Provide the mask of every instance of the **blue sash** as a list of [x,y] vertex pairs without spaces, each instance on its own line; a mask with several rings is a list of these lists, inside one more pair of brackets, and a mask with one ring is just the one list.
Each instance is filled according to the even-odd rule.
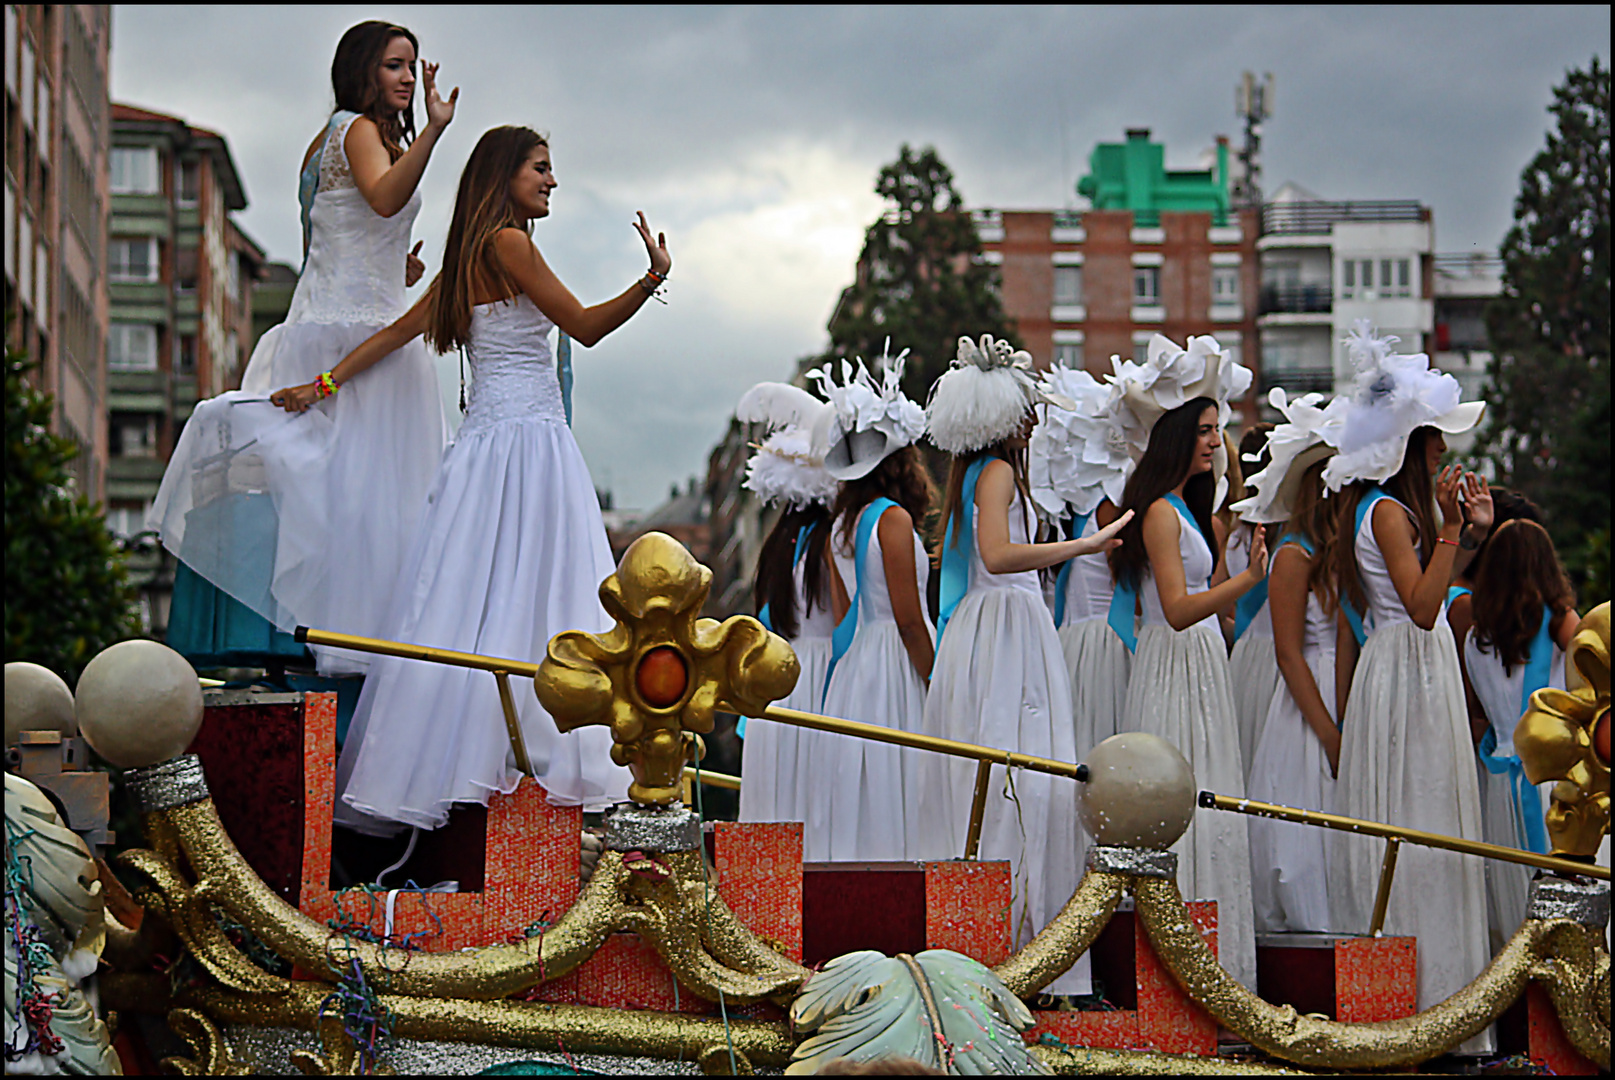
[[[1062,564],[1056,579],[1055,588],[1054,623],[1057,628],[1063,625],[1066,601],[1066,595],[1069,579],[1075,560],[1071,559]],[[1091,514],[1077,514],[1069,520],[1068,539],[1080,539]]]
[[[1372,486],[1364,492],[1357,506],[1353,533],[1350,542],[1354,544],[1364,521],[1374,504],[1381,499],[1389,497],[1385,491],[1377,486]],[[1358,612],[1346,597],[1342,594],[1340,601],[1340,606],[1360,647],[1366,643],[1366,633],[1363,622],[1364,615]]]
[[851,644],[856,634],[864,563],[871,536],[880,518],[886,510],[897,505],[893,500],[886,498],[877,498],[867,505],[860,515],[856,536],[854,556],[855,586],[848,611],[834,629],[832,637],[832,654],[826,675],[826,692],[836,666]]
[[1137,637],[1135,627],[1135,612],[1138,599],[1137,588],[1118,583],[1114,586],[1111,604],[1107,617],[1107,622],[1122,641],[1130,653],[1136,651]]
[[573,415],[572,399],[573,379],[573,372],[571,360],[571,348],[572,340],[566,332],[558,331],[557,368],[566,421],[569,427],[572,425]]
[[[1526,778],[1522,761],[1518,755],[1496,756],[1497,739],[1495,730],[1489,725],[1478,749],[1479,760],[1492,775],[1507,776],[1513,797],[1517,834],[1525,836],[1527,850],[1546,855],[1549,851],[1545,828],[1545,817],[1538,788]],[[1540,628],[1533,642],[1524,670],[1520,715],[1524,714],[1535,691],[1548,685],[1553,647],[1550,630],[1553,612],[1545,607]]]
[[1458,597],[1466,595],[1472,595],[1472,590],[1468,587],[1457,585],[1450,585],[1447,591],[1447,605],[1450,606]]
[[337,111],[331,118],[317,148],[304,165],[299,177],[298,197],[302,230],[303,264],[304,270],[311,239],[311,211],[318,187],[319,172],[324,149],[329,139],[332,129],[357,114],[345,111]]
[[[800,563],[807,550],[806,541],[814,526],[813,522],[800,527],[796,538],[792,563],[793,568]],[[765,603],[756,617],[768,631],[773,632],[773,628],[769,604]],[[747,719],[744,715],[738,718],[736,730],[737,737],[745,738]]]
[[939,610],[937,623],[938,645],[954,610],[969,589],[972,563],[975,490],[981,472],[989,458],[984,456],[971,464],[965,472],[956,518],[961,524],[956,535],[953,519],[947,523],[940,567]]
[[1274,548],[1275,557],[1278,549],[1288,543],[1293,543],[1302,548],[1310,557],[1316,554],[1315,548],[1312,542],[1303,535],[1296,533],[1285,533]]
[[1236,601],[1236,618],[1234,636],[1236,643],[1268,600],[1268,583],[1265,575],[1262,581],[1248,591]]

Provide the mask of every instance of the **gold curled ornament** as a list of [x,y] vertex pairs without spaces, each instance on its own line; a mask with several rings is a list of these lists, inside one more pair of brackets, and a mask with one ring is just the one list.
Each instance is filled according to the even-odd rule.
[[696,756],[697,735],[711,733],[716,711],[755,713],[793,690],[800,668],[791,646],[750,616],[734,616],[722,622],[698,616],[710,589],[711,572],[670,536],[651,531],[631,543],[615,572],[600,585],[599,600],[617,624],[603,635],[569,630],[552,638],[534,681],[538,698],[563,733],[590,724],[608,725],[613,736],[612,761],[629,767],[634,777],[627,794],[636,804],[665,806],[679,801],[683,766]]
[[1536,691],[1514,734],[1514,745],[1531,784],[1557,780],[1546,816],[1546,828],[1554,855],[1588,858],[1595,856],[1609,825],[1610,803],[1610,603],[1599,604],[1582,620],[1566,655],[1567,690],[1544,688]]
[[167,1018],[169,1029],[189,1045],[195,1057],[190,1058],[175,1056],[165,1058],[159,1063],[164,1072],[177,1075],[206,1076],[254,1075],[257,1071],[252,1064],[236,1061],[221,1030],[208,1014],[195,1008],[178,1008],[170,1011]]

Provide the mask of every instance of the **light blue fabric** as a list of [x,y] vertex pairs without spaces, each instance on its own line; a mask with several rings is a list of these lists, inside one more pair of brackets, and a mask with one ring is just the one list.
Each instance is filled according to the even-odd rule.
[[[1067,589],[1070,575],[1075,559],[1062,563],[1055,582],[1055,596],[1054,621],[1057,628],[1063,625],[1065,610]],[[1091,514],[1077,514],[1070,520],[1067,538],[1072,539],[1080,538]]]
[[329,119],[325,137],[321,138],[319,144],[304,166],[299,177],[298,199],[300,208],[300,220],[302,228],[303,266],[306,269],[306,261],[311,239],[311,211],[318,187],[319,171],[324,149],[332,129],[358,114],[347,111],[338,111]]
[[[948,522],[941,556],[937,640],[939,645],[952,613],[969,589],[972,563],[975,492],[980,475],[989,458],[984,456],[971,464],[965,472],[956,518]],[[962,523],[956,534],[954,520]]]
[[1268,583],[1265,576],[1259,583],[1248,591],[1236,601],[1236,618],[1234,636],[1236,643],[1268,600]]
[[572,339],[565,331],[558,331],[557,367],[566,420],[569,428],[572,424],[573,418],[572,393],[574,379],[571,358]]
[[1447,591],[1447,604],[1450,606],[1458,597],[1466,595],[1472,595],[1472,590],[1467,587],[1459,585],[1450,585]]
[[832,654],[826,674],[825,690],[827,694],[830,679],[839,660],[850,646],[856,634],[864,562],[871,536],[880,518],[886,510],[898,504],[887,498],[876,498],[861,513],[857,530],[854,554],[855,587],[848,610],[833,632],[832,637]]
[[[813,522],[800,527],[796,538],[792,563],[793,568],[800,563],[807,550],[806,541],[815,526]],[[764,627],[772,633],[774,629],[771,619],[770,605],[765,603],[759,611],[757,617]],[[737,738],[745,738],[747,722],[745,715],[738,718],[736,729]]]
[[[1371,486],[1364,493],[1358,503],[1352,536],[1350,542],[1354,544],[1357,536],[1373,505],[1381,499],[1390,497],[1385,491],[1377,486]],[[1360,648],[1366,641],[1366,632],[1363,622],[1363,613],[1359,613],[1343,594],[1339,603]]]
[[[1525,835],[1528,850],[1542,854],[1549,853],[1544,811],[1538,788],[1526,778],[1522,761],[1518,754],[1503,756],[1496,755],[1497,739],[1495,730],[1489,726],[1478,748],[1479,759],[1491,775],[1506,776],[1512,793],[1518,835]],[[1552,611],[1545,606],[1540,628],[1533,642],[1525,666],[1520,707],[1521,716],[1529,708],[1532,695],[1549,684],[1551,661],[1554,646],[1551,637]]]
[[1138,600],[1138,594],[1136,588],[1118,583],[1114,589],[1111,603],[1107,617],[1107,622],[1123,642],[1130,653],[1136,651],[1137,637],[1135,627],[1135,613]]
[[1286,533],[1275,546],[1274,553],[1276,554],[1277,548],[1289,543],[1293,543],[1302,548],[1310,557],[1316,554],[1315,545],[1301,533]]

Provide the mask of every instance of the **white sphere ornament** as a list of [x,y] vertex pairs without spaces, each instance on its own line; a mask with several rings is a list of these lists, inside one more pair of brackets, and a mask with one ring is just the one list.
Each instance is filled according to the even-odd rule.
[[64,737],[76,735],[78,730],[73,695],[64,680],[54,672],[38,664],[18,661],[5,663],[5,747],[15,746],[22,731],[35,730],[59,731]]
[[1196,808],[1196,791],[1192,769],[1177,747],[1155,735],[1139,732],[1116,734],[1100,743],[1087,757],[1088,780],[1080,786],[1079,815],[1082,824],[1099,845],[1142,849],[1165,850],[1181,837],[1189,825]]
[[202,723],[203,705],[197,672],[177,652],[153,640],[135,639],[109,646],[90,661],[80,678],[77,691],[77,718],[84,737],[100,756],[119,768],[147,767],[184,754]]

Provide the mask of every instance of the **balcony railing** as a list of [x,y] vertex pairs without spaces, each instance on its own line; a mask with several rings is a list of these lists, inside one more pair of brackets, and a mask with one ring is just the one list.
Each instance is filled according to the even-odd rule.
[[1332,311],[1332,288],[1327,285],[1264,285],[1260,292],[1259,313],[1263,315],[1274,313],[1328,313]]
[[1425,220],[1429,212],[1416,200],[1364,200],[1341,202],[1308,201],[1266,204],[1262,210],[1264,234],[1327,234],[1335,222],[1413,223]]
[[1261,373],[1259,397],[1265,402],[1268,391],[1275,387],[1281,387],[1291,396],[1311,392],[1332,393],[1336,382],[1332,371],[1311,369],[1276,370],[1265,370]]

